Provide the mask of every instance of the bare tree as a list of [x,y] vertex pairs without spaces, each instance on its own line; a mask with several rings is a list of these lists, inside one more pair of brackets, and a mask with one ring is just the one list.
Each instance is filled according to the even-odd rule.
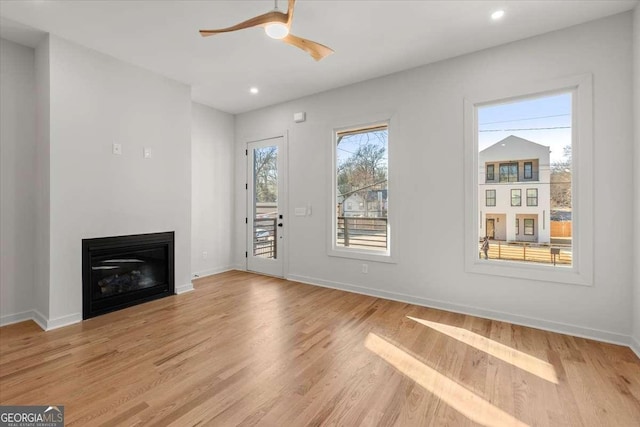
[[572,177],[572,156],[571,145],[563,146],[563,156],[562,160],[554,162],[551,166],[551,183],[550,185],[551,209],[571,209],[572,205],[572,191],[571,187]]
[[256,202],[277,202],[277,147],[273,146],[254,150],[254,168],[255,190]]
[[364,202],[365,211],[368,210],[368,195],[375,190],[385,190],[387,186],[387,166],[385,161],[387,152],[386,142],[387,138],[387,130],[345,136],[338,139],[338,146],[342,142],[356,139],[359,145],[349,156],[341,161],[337,167],[337,184],[339,193],[345,198],[355,194],[361,197]]

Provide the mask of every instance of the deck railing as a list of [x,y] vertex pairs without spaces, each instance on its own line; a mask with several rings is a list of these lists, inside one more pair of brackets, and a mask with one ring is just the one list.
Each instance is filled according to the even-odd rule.
[[259,257],[277,259],[277,247],[276,243],[277,239],[277,218],[254,218],[253,235],[253,255]]
[[388,246],[387,218],[346,217],[342,216],[337,216],[337,245],[339,246],[372,249],[386,250]]
[[[490,248],[488,252],[489,259],[531,262],[549,264],[572,265],[572,250],[571,246],[561,245],[554,245],[550,246],[524,242],[510,242],[490,240]],[[481,247],[483,242],[479,242],[479,254],[480,258],[484,258]],[[551,249],[556,249],[555,257]]]

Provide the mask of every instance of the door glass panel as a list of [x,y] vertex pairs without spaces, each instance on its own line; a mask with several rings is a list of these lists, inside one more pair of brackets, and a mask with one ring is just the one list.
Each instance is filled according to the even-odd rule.
[[278,225],[278,180],[277,159],[278,153],[277,146],[268,146],[253,149],[254,166],[253,175],[254,179],[253,186],[254,193],[253,214],[253,255],[257,257],[277,259]]
[[487,223],[486,226],[487,232],[486,237],[493,239],[495,238],[495,220],[493,219],[487,219]]

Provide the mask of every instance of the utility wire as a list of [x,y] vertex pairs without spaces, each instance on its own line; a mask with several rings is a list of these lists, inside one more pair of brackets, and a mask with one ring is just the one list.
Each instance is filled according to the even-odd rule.
[[570,127],[572,126],[560,126],[558,127],[553,127],[531,128],[524,128],[502,129],[479,130],[479,132],[501,132],[520,131],[524,131],[545,130],[568,129],[572,128]]
[[369,185],[364,186],[352,191],[341,194],[341,196],[346,198],[347,195],[350,195],[362,190],[387,182],[386,178],[385,180],[380,181]]
[[532,120],[548,118],[553,118],[557,117],[570,116],[569,112],[566,114],[551,115],[545,116],[533,117],[518,119],[507,120],[482,123],[478,124],[481,125],[495,124],[502,123],[517,122],[521,121]]

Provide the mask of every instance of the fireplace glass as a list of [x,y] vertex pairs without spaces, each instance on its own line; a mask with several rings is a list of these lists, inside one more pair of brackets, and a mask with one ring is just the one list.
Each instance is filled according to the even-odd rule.
[[173,232],[88,239],[83,239],[83,315],[84,319],[169,295],[174,294],[173,265]]

